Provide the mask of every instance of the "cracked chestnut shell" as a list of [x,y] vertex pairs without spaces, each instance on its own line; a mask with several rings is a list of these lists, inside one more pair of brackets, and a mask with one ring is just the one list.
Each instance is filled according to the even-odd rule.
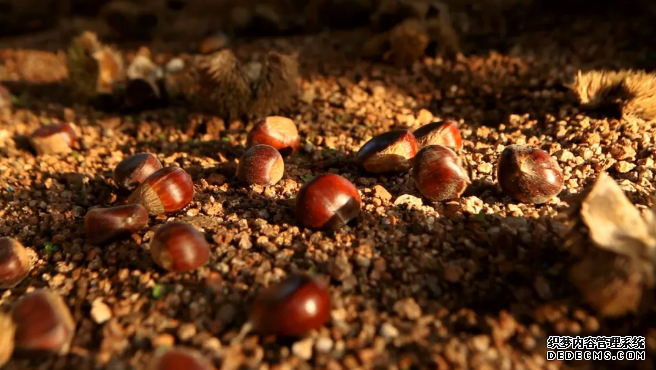
[[447,120],[445,121],[438,121],[427,124],[414,131],[414,134],[419,145],[421,148],[431,145],[441,145],[454,148],[459,150],[463,148],[462,138],[456,122],[451,120]]
[[75,333],[75,323],[69,309],[61,297],[48,289],[39,289],[27,294],[21,298],[12,311],[12,317],[16,326],[15,338],[15,346],[19,349],[55,352],[62,354],[67,353]]
[[68,153],[72,151],[72,147],[76,139],[75,129],[69,123],[59,123],[57,124],[51,124],[42,126],[36,129],[32,134],[30,138],[31,143],[38,155],[51,154]]
[[13,287],[19,284],[29,273],[32,267],[26,248],[16,239],[8,237],[0,237],[0,289],[5,289]]
[[149,364],[147,370],[212,370],[214,369],[205,358],[200,355],[197,351],[185,348],[169,348],[155,355]]
[[326,286],[323,281],[306,274],[292,274],[276,285],[261,292],[253,303],[250,315],[250,321],[257,332],[264,334],[274,334],[280,336],[302,336],[313,330],[319,329],[330,319],[331,305],[331,298]]
[[564,183],[563,173],[556,160],[543,150],[521,145],[510,145],[504,149],[500,156],[497,167],[497,177],[500,187],[505,194],[520,202],[538,204],[545,203],[562,191]]
[[282,155],[273,147],[268,145],[260,144],[251,147],[241,156],[237,170],[237,175],[239,180],[248,184],[267,185],[274,185],[282,179],[284,171],[284,163]]
[[156,171],[162,168],[162,165],[155,155],[148,153],[138,153],[127,158],[120,162],[116,167],[113,173],[113,177],[116,184],[121,187],[131,190],[138,186]]
[[428,199],[435,202],[459,198],[464,192],[469,184],[471,183],[469,169],[466,159],[447,147],[440,145],[431,145],[421,149],[418,153],[413,162],[413,166],[412,175],[418,190]]
[[163,268],[169,271],[187,271],[195,269],[204,265],[209,261],[210,252],[210,248],[203,234],[197,230],[192,225],[182,222],[168,222],[157,229],[150,243],[150,250],[154,261]]
[[355,185],[345,178],[337,174],[327,173],[315,177],[304,184],[298,192],[296,200],[296,217],[299,224],[312,229],[331,230],[339,228],[358,216],[361,208],[361,198]]
[[249,133],[247,139],[247,148],[259,144],[269,145],[275,148],[284,156],[288,156],[296,152],[299,145],[299,136],[297,128],[294,122],[290,118],[279,116],[270,116],[256,122],[254,126]]
[[356,155],[356,160],[367,172],[376,174],[390,172],[398,172],[408,170],[411,166],[412,160],[416,154],[419,147],[416,139],[413,133],[407,130],[394,130],[375,136],[363,145]]
[[88,241],[93,244],[101,244],[118,238],[127,236],[146,227],[148,223],[148,212],[141,204],[130,204],[126,205],[104,208],[96,208],[89,210],[85,216],[85,229]]
[[168,167],[158,170],[151,175],[129,196],[128,203],[135,204],[141,204],[147,210],[149,214],[156,215],[176,212],[184,208],[192,201],[194,193],[193,182],[191,178],[186,171],[178,167]]

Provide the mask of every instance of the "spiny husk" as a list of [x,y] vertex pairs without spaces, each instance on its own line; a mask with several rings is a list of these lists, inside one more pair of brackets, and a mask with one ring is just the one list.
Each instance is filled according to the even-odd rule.
[[600,71],[594,70],[584,73],[579,71],[570,87],[576,94],[581,104],[588,109],[614,108],[624,117],[633,117],[649,121],[656,118],[656,74],[638,70]]
[[124,69],[123,60],[121,56],[111,48],[104,45],[99,41],[97,36],[94,32],[85,31],[71,42],[67,52],[67,64],[69,75],[69,84],[74,97],[79,100],[86,101],[94,98],[99,95],[111,95],[114,91],[115,84],[124,79]]
[[298,91],[298,85],[299,67],[297,55],[286,55],[274,51],[268,53],[258,75],[251,69],[250,77],[252,81],[253,100],[249,115],[262,117],[270,115],[291,105]]

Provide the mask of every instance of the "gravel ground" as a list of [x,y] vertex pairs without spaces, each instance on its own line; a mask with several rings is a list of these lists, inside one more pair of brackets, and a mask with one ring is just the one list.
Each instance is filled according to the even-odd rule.
[[[653,206],[655,158],[654,125],[643,121],[584,115],[564,85],[580,69],[656,66],[646,49],[655,33],[654,20],[637,12],[610,11],[584,15],[538,12],[505,19],[507,37],[490,48],[479,36],[463,40],[464,54],[453,60],[427,56],[406,69],[356,58],[368,29],[238,41],[233,48],[239,56],[271,50],[299,51],[302,79],[300,97],[282,114],[296,121],[304,143],[299,153],[286,160],[284,180],[272,187],[240,186],[234,174],[252,122],[230,122],[177,107],[133,113],[101,112],[67,98],[65,48],[71,34],[67,24],[40,33],[0,39],[0,79],[15,97],[13,108],[0,110],[0,235],[18,238],[36,260],[30,276],[17,287],[0,292],[1,309],[8,311],[19,297],[35,288],[49,287],[65,298],[78,327],[71,352],[65,356],[16,353],[5,369],[142,369],[158,347],[172,344],[197,348],[220,369],[304,369],[411,368],[482,369],[653,368],[656,351],[655,306],[645,314],[615,319],[599,318],[566,279],[567,262],[558,214],[567,209],[567,197],[584,189],[604,169],[618,180],[634,204]],[[89,207],[121,204],[129,195],[116,187],[111,177],[114,166],[136,152],[154,152],[165,166],[178,165],[188,171],[195,183],[195,198],[187,208],[171,216],[151,218],[149,228],[174,219],[189,222],[205,232],[213,250],[209,264],[191,273],[167,273],[153,263],[147,245],[154,232],[147,229],[129,239],[99,247],[86,243],[82,220]],[[393,128],[416,128],[439,117],[459,120],[466,154],[473,165],[474,181],[461,199],[435,205],[421,198],[408,173],[386,176],[368,176],[352,162],[353,155],[370,137]],[[260,289],[295,271],[311,271],[329,277],[333,306],[331,321],[322,329],[293,343],[249,334],[242,342],[230,343],[247,319],[245,309]],[[516,203],[500,194],[494,176],[498,154],[509,144],[525,144],[545,149],[556,158],[564,170],[565,190],[548,204],[537,206]],[[364,204],[356,223],[331,233],[315,232],[296,227],[292,206],[300,186],[311,177],[328,171],[338,173],[356,183]],[[648,361],[608,363],[545,361],[548,335],[646,335]],[[24,138],[45,122],[74,122],[82,132],[79,146],[72,154],[35,156]],[[198,42],[146,42],[160,62],[181,51],[193,52]],[[116,45],[128,55],[136,50],[133,42]],[[471,27],[490,25],[472,17]]]

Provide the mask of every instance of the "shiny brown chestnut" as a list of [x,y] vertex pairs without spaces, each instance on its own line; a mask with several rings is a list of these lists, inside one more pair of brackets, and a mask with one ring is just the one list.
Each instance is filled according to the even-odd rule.
[[176,347],[164,350],[153,357],[148,366],[147,370],[212,370],[214,369],[207,360],[203,357],[197,351],[185,348],[174,348]]
[[156,215],[176,212],[182,209],[190,203],[194,194],[193,181],[186,171],[178,167],[166,167],[155,172],[151,175],[138,187],[133,192],[128,199],[128,203],[135,204],[140,204],[145,207],[149,214]]
[[270,116],[256,122],[254,126],[249,133],[247,139],[247,148],[259,144],[264,144],[269,145],[277,149],[283,156],[287,156],[293,154],[297,149],[299,145],[299,136],[297,128],[294,122],[290,118],[279,116]]
[[435,202],[458,198],[463,194],[467,187],[471,182],[471,177],[468,164],[465,158],[449,148],[441,145],[430,145],[421,149],[417,154],[413,161],[412,175],[416,185],[421,194],[430,200]]
[[431,145],[441,145],[454,148],[459,150],[463,148],[462,138],[456,122],[451,120],[447,120],[445,121],[438,121],[427,124],[414,131],[414,134],[420,147],[422,148]]
[[272,185],[281,180],[284,172],[284,163],[282,155],[273,146],[259,144],[251,147],[241,156],[237,170],[237,175],[239,180],[248,184],[267,185]]
[[138,153],[127,158],[120,162],[116,167],[113,173],[113,177],[116,184],[121,187],[131,190],[138,186],[156,171],[162,168],[162,165],[155,155],[148,153]]
[[168,222],[157,229],[150,243],[150,250],[154,261],[163,268],[169,271],[187,271],[195,269],[204,265],[209,261],[210,252],[210,248],[203,234],[197,230],[192,225],[182,222]]
[[339,228],[358,216],[361,208],[361,198],[355,185],[345,178],[336,174],[327,173],[315,177],[304,184],[297,195],[296,202],[296,217],[299,224],[312,229],[331,230]]
[[125,205],[105,208],[96,208],[89,210],[85,216],[85,229],[88,241],[92,244],[101,244],[122,237],[127,236],[142,229],[148,225],[148,212],[141,204],[130,204]]
[[8,237],[0,237],[0,289],[5,289],[13,287],[20,283],[29,273],[32,267],[32,265],[26,249],[20,242],[15,239]]
[[292,274],[276,285],[259,294],[252,306],[249,320],[255,331],[265,335],[272,334],[280,336],[302,336],[313,330],[319,329],[330,319],[331,305],[331,298],[326,286],[321,280],[306,274]]
[[500,187],[505,194],[520,202],[538,204],[545,203],[560,193],[563,188],[564,180],[562,171],[555,159],[550,156],[545,150],[519,145],[510,145],[505,148],[500,156],[497,167],[497,177]]
[[68,153],[72,151],[72,147],[76,139],[75,131],[71,124],[65,123],[60,123],[56,124],[51,124],[42,126],[36,129],[32,134],[30,138],[31,143],[38,155],[51,154]]
[[363,145],[356,155],[356,161],[368,172],[376,174],[390,172],[396,172],[408,170],[411,166],[411,163],[418,150],[418,143],[413,133],[407,130],[394,130],[375,136]]
[[69,309],[61,297],[48,289],[39,289],[27,294],[21,298],[12,311],[12,317],[16,326],[15,341],[16,348],[20,349],[56,352],[62,354],[67,353],[75,333],[75,323]]

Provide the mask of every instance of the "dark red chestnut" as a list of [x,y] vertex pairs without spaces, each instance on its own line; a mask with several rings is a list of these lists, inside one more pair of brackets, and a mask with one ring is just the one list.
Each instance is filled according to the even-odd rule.
[[326,173],[315,177],[303,185],[299,191],[296,200],[296,217],[298,222],[303,226],[314,229],[333,230],[339,228],[358,216],[361,206],[361,199],[357,189],[350,181],[339,175],[330,173]]
[[32,267],[26,248],[17,240],[9,237],[0,237],[0,289],[5,289],[13,287],[20,283],[29,273]]
[[209,261],[210,252],[210,248],[203,234],[189,224],[182,222],[168,222],[157,229],[150,243],[150,250],[154,261],[163,268],[170,271],[187,271],[195,269],[204,265]]
[[67,153],[72,152],[72,147],[76,139],[75,131],[71,124],[65,123],[61,123],[57,124],[51,124],[42,126],[36,129],[32,134],[30,138],[31,143],[38,155],[50,154]]
[[284,163],[282,155],[273,146],[259,144],[251,147],[241,156],[237,170],[237,175],[239,180],[248,184],[267,185],[272,185],[277,183],[282,178],[284,171]]
[[414,134],[420,147],[424,147],[430,145],[441,145],[458,149],[462,149],[462,138],[456,122],[451,120],[447,120],[445,121],[439,121],[427,124],[421,127],[414,132]]
[[324,283],[320,280],[306,274],[294,274],[289,276],[277,285],[263,291],[258,297],[253,304],[250,316],[250,321],[256,331],[263,334],[274,334],[280,336],[301,336],[324,325],[330,317],[331,307],[331,300],[330,295]]
[[546,151],[521,145],[510,145],[504,149],[499,158],[497,169],[497,176],[500,187],[505,194],[521,202],[538,204],[545,203],[560,193],[563,188],[564,182],[563,173],[555,159],[550,156]]
[[93,244],[101,244],[111,240],[129,235],[142,229],[147,226],[148,220],[148,212],[141,204],[130,204],[128,205],[118,206],[106,208],[95,208],[88,211],[85,217],[85,229],[88,241]]
[[193,198],[194,193],[193,182],[190,176],[182,168],[176,167],[169,167],[158,170],[151,175],[131,194],[127,203],[143,205],[150,214],[156,215],[176,212],[182,209],[190,203]]
[[147,153],[138,153],[127,158],[120,162],[115,168],[113,176],[115,183],[119,186],[131,190],[138,186],[153,173],[162,168],[162,164],[153,154]]
[[147,369],[150,370],[213,370],[213,368],[206,359],[201,356],[197,351],[185,348],[169,348],[155,355],[149,364]]
[[48,289],[39,289],[27,294],[17,303],[12,312],[12,316],[16,325],[15,342],[16,348],[28,350],[50,351],[62,354],[67,353],[75,333],[75,323],[69,309],[61,297]]
[[459,198],[471,182],[470,178],[469,169],[466,159],[447,147],[440,145],[430,145],[421,149],[414,158],[412,174],[416,185],[419,191],[428,199],[435,202]]
[[281,155],[286,156],[293,154],[297,150],[299,143],[299,137],[296,125],[291,119],[279,116],[270,116],[255,123],[254,127],[250,131],[247,138],[247,147],[259,144],[265,144],[273,147],[280,151]]
[[356,156],[357,162],[362,165],[367,172],[378,174],[379,173],[404,171],[410,169],[412,160],[418,151],[418,144],[413,133],[407,130],[394,130],[375,136],[363,145]]

